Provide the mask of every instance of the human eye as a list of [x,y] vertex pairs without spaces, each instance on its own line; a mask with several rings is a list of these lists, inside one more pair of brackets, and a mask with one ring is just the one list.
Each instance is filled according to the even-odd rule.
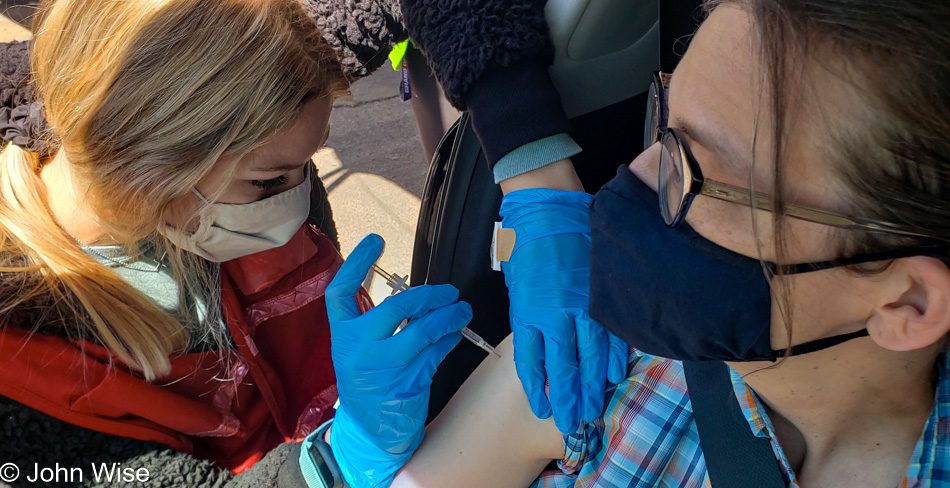
[[277,188],[282,186],[286,184],[288,180],[287,176],[283,175],[271,179],[265,180],[252,180],[251,183],[256,186],[265,190]]

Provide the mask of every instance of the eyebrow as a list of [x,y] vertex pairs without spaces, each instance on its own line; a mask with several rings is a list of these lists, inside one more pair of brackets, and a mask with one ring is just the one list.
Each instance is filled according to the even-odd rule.
[[727,159],[722,162],[734,167],[748,167],[748,164],[740,164],[748,161],[749,155],[739,149],[739,145],[735,143],[734,138],[726,137],[720,133],[709,132],[705,127],[693,123],[688,120],[680,118],[674,118],[669,124],[680,131],[697,144],[722,155]]

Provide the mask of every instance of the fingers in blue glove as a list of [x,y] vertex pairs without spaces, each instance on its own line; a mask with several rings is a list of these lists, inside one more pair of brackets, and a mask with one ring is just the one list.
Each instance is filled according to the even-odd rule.
[[559,343],[556,337],[550,336],[544,336],[544,347],[545,368],[548,378],[550,402],[557,407],[554,411],[555,424],[562,433],[567,434],[576,432],[579,426],[580,412],[580,399],[578,395],[581,391],[580,376],[576,344],[572,342],[567,344]]
[[578,355],[581,393],[580,418],[586,422],[592,422],[602,415],[605,401],[606,381],[608,370],[609,347],[607,333],[600,325],[595,322],[585,313],[581,312],[575,319],[577,333]]
[[541,334],[535,327],[520,327],[513,335],[514,358],[517,375],[521,381],[532,411],[537,418],[542,419],[549,418],[552,414],[551,405],[545,391],[546,373],[544,367],[544,340]]
[[607,377],[610,382],[614,384],[618,384],[626,380],[628,363],[629,349],[628,344],[611,333],[607,332],[610,350],[609,356]]
[[395,345],[397,347],[421,347],[421,351],[415,355],[409,369],[416,371],[419,378],[424,378],[423,383],[427,389],[431,384],[432,378],[439,365],[450,351],[461,341],[462,335],[458,332],[470,322],[472,315],[470,305],[464,302],[459,303],[433,311],[417,323],[412,323],[408,326],[394,338],[397,342],[404,339],[405,346]]
[[[473,314],[471,306],[465,302],[455,302],[430,311],[420,318],[409,323],[400,333],[395,336],[393,341],[394,347],[411,350],[416,349],[420,351],[421,355],[429,356],[430,352],[421,350],[431,348],[433,344],[441,342],[446,336],[455,335],[456,342],[461,339],[461,334],[456,334],[471,321]],[[435,356],[438,360],[435,365],[441,362],[445,355]],[[457,299],[458,294],[456,289],[455,295]],[[440,285],[449,287],[455,289],[449,285]]]
[[330,284],[325,291],[325,296],[328,312],[328,317],[331,322],[351,319],[360,315],[356,296],[371,267],[381,255],[385,244],[382,238],[375,234],[370,234],[362,239],[343,264]]
[[393,335],[403,320],[422,317],[434,310],[456,303],[460,292],[453,285],[427,285],[412,288],[393,296],[387,298],[380,304],[364,314],[364,327],[360,330],[349,330],[336,332],[367,341],[381,340]]

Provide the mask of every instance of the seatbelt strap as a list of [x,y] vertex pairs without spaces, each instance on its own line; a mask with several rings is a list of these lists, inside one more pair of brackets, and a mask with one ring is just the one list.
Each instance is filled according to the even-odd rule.
[[787,488],[768,438],[755,436],[740,408],[736,398],[727,365],[718,361],[683,361],[687,387],[712,488]]

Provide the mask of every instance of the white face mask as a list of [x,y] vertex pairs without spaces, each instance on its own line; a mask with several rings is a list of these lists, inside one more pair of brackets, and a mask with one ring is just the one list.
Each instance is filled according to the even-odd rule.
[[303,182],[295,187],[265,199],[246,204],[233,204],[211,203],[194,188],[194,193],[207,204],[199,212],[199,227],[193,234],[166,225],[161,231],[169,240],[182,249],[193,253],[213,262],[223,262],[285,245],[301,227],[309,216],[311,184],[309,164]]

